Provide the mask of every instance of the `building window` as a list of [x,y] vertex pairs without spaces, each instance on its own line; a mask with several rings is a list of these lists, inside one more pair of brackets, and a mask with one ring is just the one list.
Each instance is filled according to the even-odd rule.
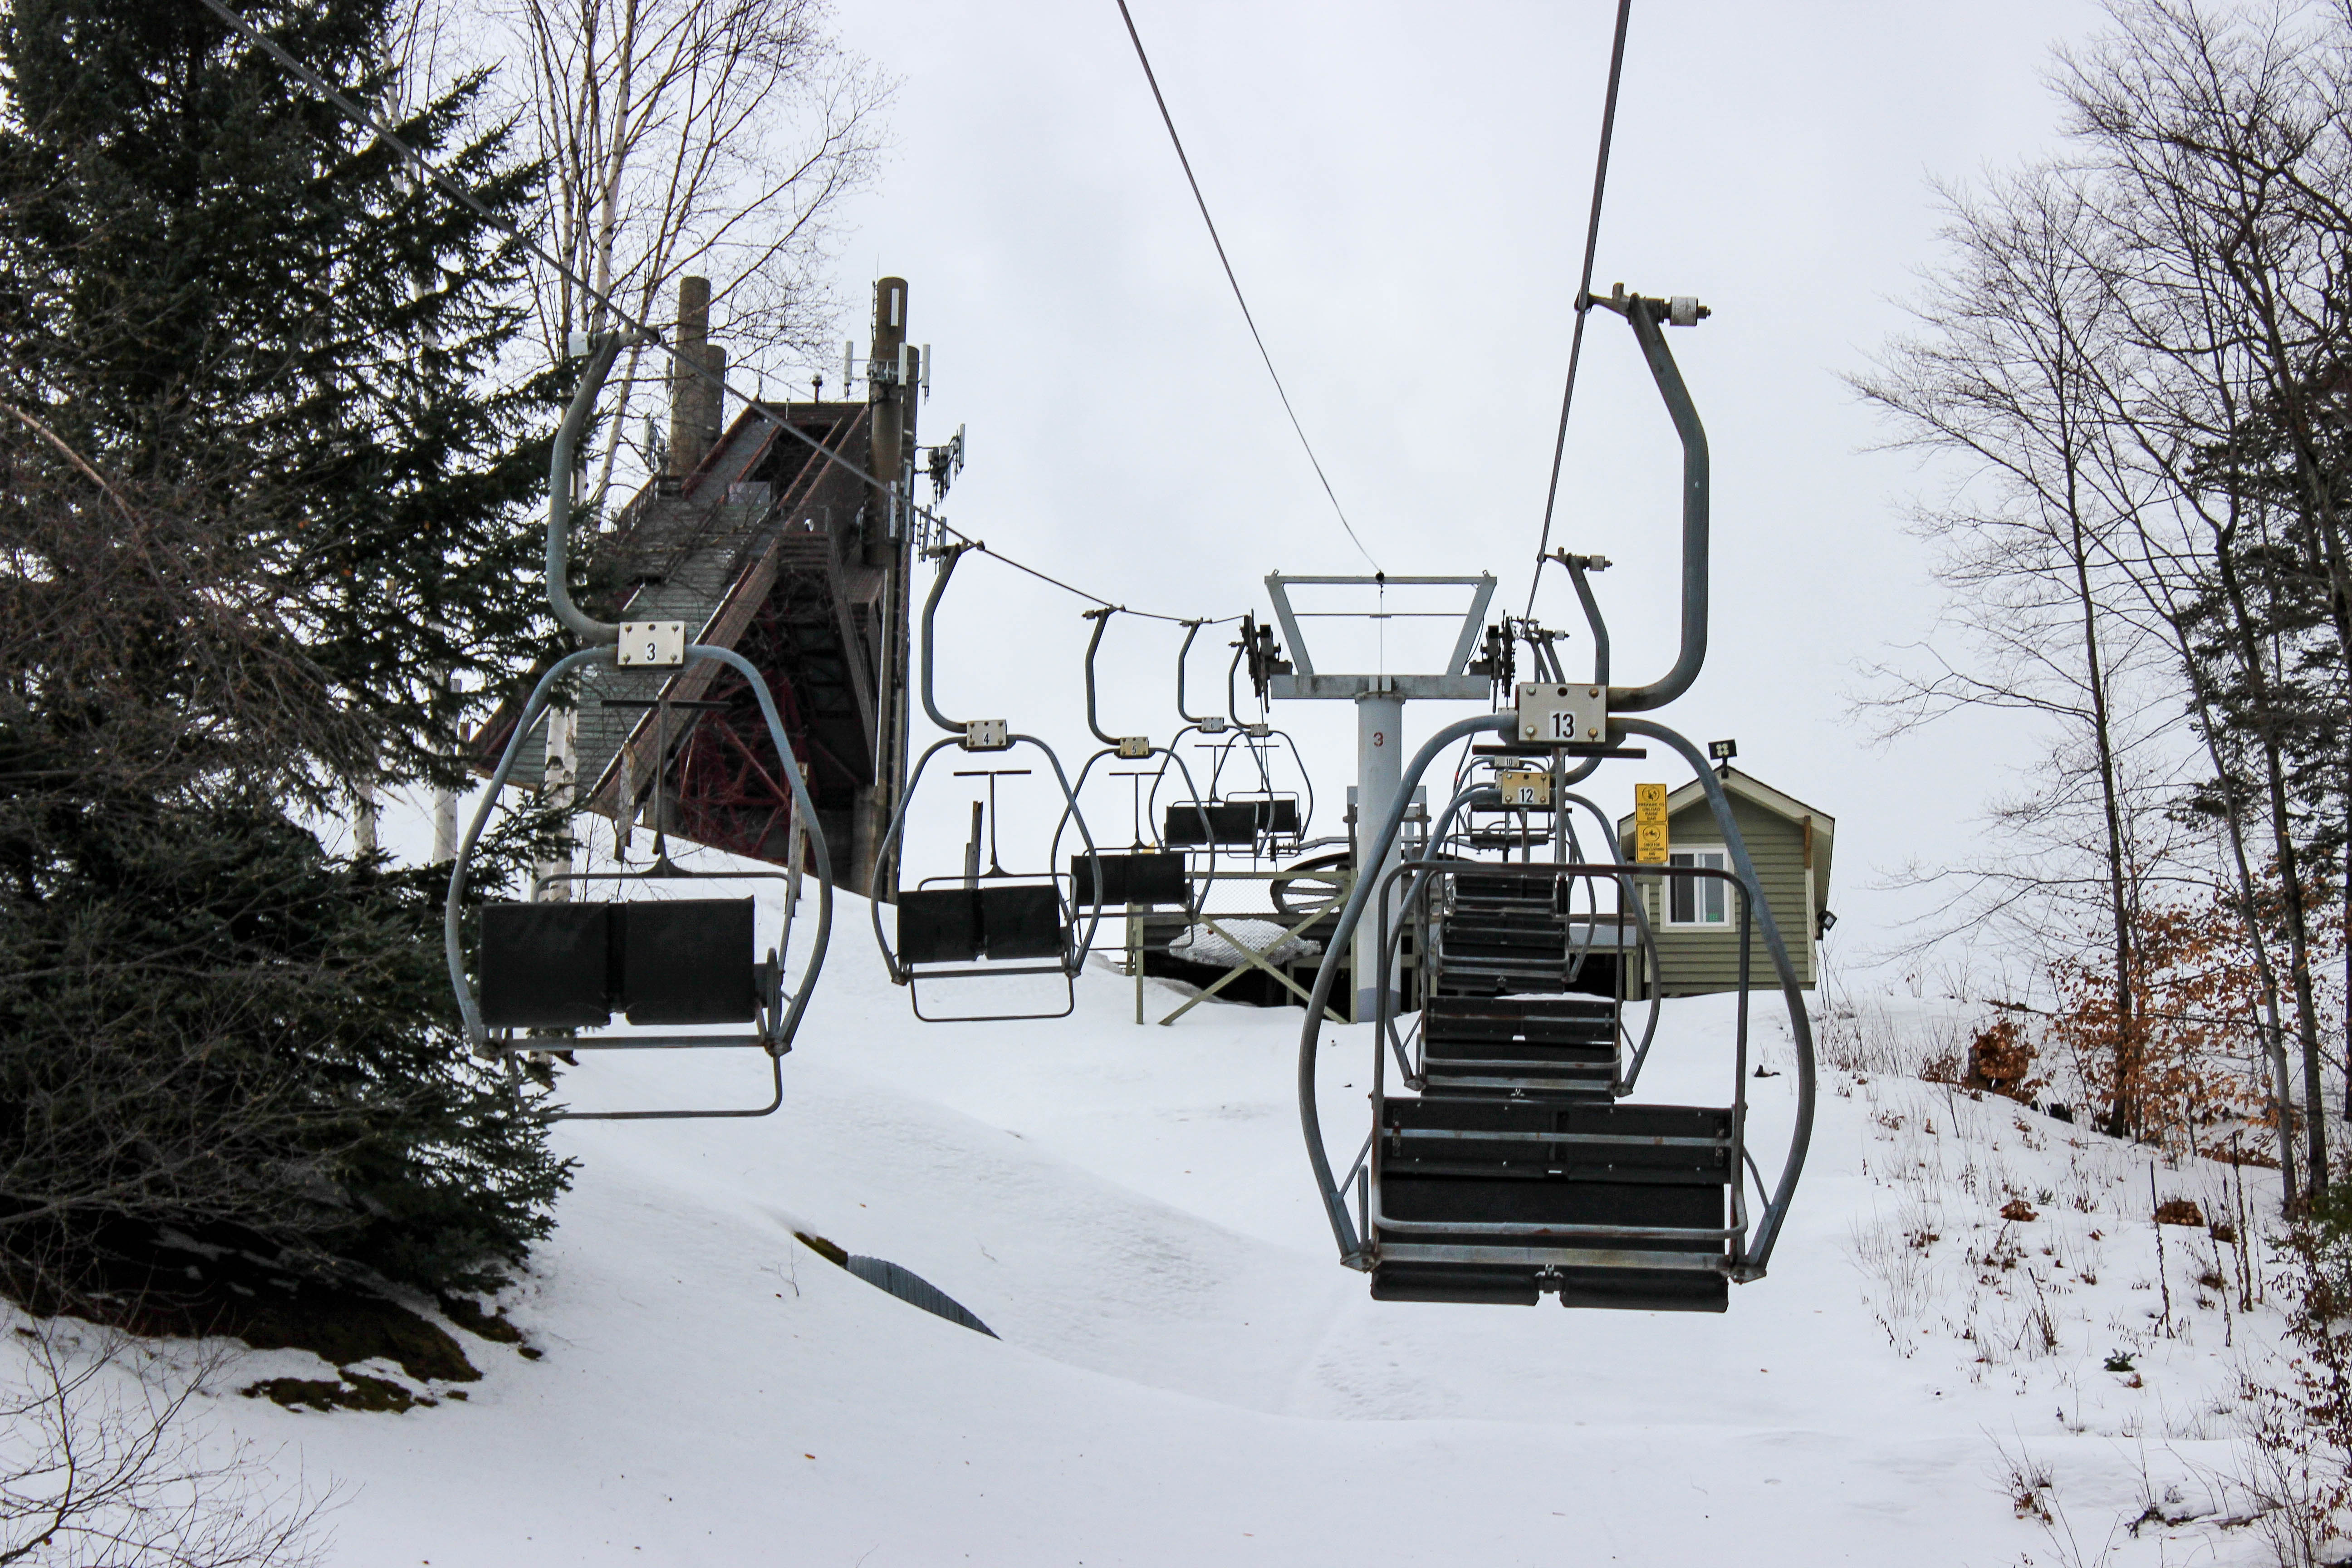
[[[1674,877],[1667,878],[1668,900],[1667,924],[1685,926],[1717,926],[1729,924],[1730,884],[1716,878]],[[1669,866],[1717,869],[1727,869],[1726,853],[1721,849],[1673,850],[1669,858]]]

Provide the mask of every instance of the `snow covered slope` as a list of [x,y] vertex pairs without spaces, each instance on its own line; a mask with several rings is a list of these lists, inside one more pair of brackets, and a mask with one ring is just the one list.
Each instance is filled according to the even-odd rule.
[[[2053,1560],[2042,1529],[2013,1513],[1997,1444],[2047,1464],[2084,1558],[2152,1500],[2177,1517],[2229,1506],[2201,1475],[2232,1463],[2227,1411],[2237,1359],[2276,1338],[2275,1312],[2230,1313],[2197,1275],[2231,1265],[2202,1231],[2166,1227],[2172,1337],[2162,1332],[2146,1154],[2015,1107],[1916,1082],[1827,1074],[1810,1173],[1769,1279],[1735,1290],[1727,1317],[1376,1303],[1337,1259],[1307,1177],[1290,1096],[1299,1012],[1203,1005],[1171,1027],[1136,1026],[1129,982],[1090,972],[1070,1019],[925,1026],[883,978],[857,900],[843,899],[831,963],[772,1118],[730,1122],[570,1124],[560,1134],[581,1175],[510,1313],[542,1359],[464,1338],[485,1377],[457,1401],[395,1415],[297,1413],[232,1395],[215,1404],[224,1425],[347,1487],[335,1561],[358,1568],[611,1564],[1696,1563],[2007,1563]],[[761,1097],[762,1067],[749,1054],[587,1055],[564,1087],[583,1108]],[[1729,1096],[1725,998],[1672,1003],[1642,1099],[1722,1102]],[[909,1267],[965,1304],[1003,1338],[971,1333],[871,1288],[793,1239],[796,1229]],[[2117,1535],[2115,1563],[2262,1560],[2252,1534],[2204,1521]],[[1330,1029],[1325,1121],[1343,1160],[1361,1134],[1368,1030]],[[1766,1169],[1791,1101],[1788,1074],[1750,1081]],[[2214,1204],[2220,1166],[2158,1171],[2162,1193]],[[317,1371],[305,1355],[276,1352],[248,1363],[262,1374]],[[1758,1037],[1785,1063],[1768,1009]],[[1154,1016],[1176,996],[1153,982]],[[2034,1220],[1998,1218],[2018,1198]]]

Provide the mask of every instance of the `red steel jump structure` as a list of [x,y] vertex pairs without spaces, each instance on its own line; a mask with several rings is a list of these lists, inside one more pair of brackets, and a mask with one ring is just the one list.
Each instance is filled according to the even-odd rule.
[[[736,650],[759,668],[774,693],[790,742],[803,761],[817,820],[842,885],[863,888],[905,783],[911,504],[920,357],[905,338],[907,285],[899,279],[877,281],[866,401],[762,403],[722,422],[716,386],[698,378],[672,377],[669,457],[661,474],[587,541],[587,606],[612,621],[685,620],[691,640]],[[679,670],[595,668],[578,691],[572,773],[580,808],[773,863],[791,858],[791,795],[748,684],[707,661]],[[681,286],[676,347],[723,373],[724,352],[707,342],[708,283],[687,278]],[[487,774],[522,706],[519,694],[501,705],[473,738],[476,768]],[[894,496],[815,450],[815,442],[897,489]],[[550,764],[543,738],[518,773],[543,779]]]

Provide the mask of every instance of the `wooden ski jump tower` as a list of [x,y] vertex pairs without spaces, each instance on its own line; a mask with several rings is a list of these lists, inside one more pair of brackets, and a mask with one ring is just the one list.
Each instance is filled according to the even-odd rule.
[[[725,417],[716,385],[674,371],[667,458],[662,472],[588,540],[586,606],[614,621],[684,620],[690,639],[740,652],[760,669],[772,690],[806,779],[838,880],[861,889],[905,787],[909,596],[917,412],[924,373],[919,351],[906,341],[908,286],[900,278],[877,280],[865,401],[761,403]],[[781,865],[791,858],[793,824],[789,789],[748,683],[708,661],[676,669],[597,668],[582,681],[571,726],[550,725],[558,747],[535,739],[520,773],[536,782],[566,773],[580,809]],[[709,284],[684,279],[673,342],[680,355],[723,374],[724,353],[708,342]],[[520,695],[506,702],[475,736],[476,765],[487,773],[521,709]],[[815,448],[825,447],[882,482],[872,485]],[[562,729],[572,729],[572,754],[561,754]]]

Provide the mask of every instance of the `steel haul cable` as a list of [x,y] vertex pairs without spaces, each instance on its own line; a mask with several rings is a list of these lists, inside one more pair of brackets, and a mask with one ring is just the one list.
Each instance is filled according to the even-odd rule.
[[[877,489],[895,490],[856,462],[803,431],[755,399],[742,395],[698,360],[690,360],[605,293],[599,290],[520,227],[490,209],[461,184],[446,175],[404,142],[392,127],[295,58],[223,0],[199,0],[203,5],[351,121],[371,131],[438,190],[520,244],[530,254],[625,327],[647,335],[648,344],[669,358],[673,365],[705,382],[724,398],[729,395],[771,426],[798,440],[834,465]],[[1099,605],[1126,608],[999,552],[948,524],[943,518],[910,502],[911,510],[935,527],[998,561],[1048,584]],[[1127,613],[1181,625],[1192,618],[1130,609]]]
[[1305,432],[1248,306],[1192,167],[1125,0],[1116,0],[1185,175],[1233,292],[1295,431],[1348,537],[1376,572],[1381,569],[1352,527]]
[[1619,0],[1592,190],[1588,233],[1575,308],[1570,350],[1540,538],[1526,614],[1532,616],[1541,563],[1547,553],[1564,451],[1565,439],[1585,326],[1591,308],[1591,289],[1632,0]]

